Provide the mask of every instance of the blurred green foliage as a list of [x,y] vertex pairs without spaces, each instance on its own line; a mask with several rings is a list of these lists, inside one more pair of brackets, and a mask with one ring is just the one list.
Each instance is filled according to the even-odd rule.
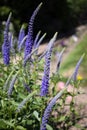
[[[67,0],[68,3],[71,10],[71,13],[73,13],[73,17],[77,19],[77,20],[85,20],[86,19],[87,20],[86,16],[87,14],[87,1],[85,0],[81,0],[77,1],[75,0]],[[84,22],[85,21],[83,21],[83,22]]]

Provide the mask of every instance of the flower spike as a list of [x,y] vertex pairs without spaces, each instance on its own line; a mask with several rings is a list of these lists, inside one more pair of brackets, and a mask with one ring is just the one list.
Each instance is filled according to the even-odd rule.
[[9,65],[10,59],[10,49],[9,36],[8,34],[9,30],[10,21],[12,13],[10,13],[5,26],[4,37],[4,41],[2,46],[2,50],[3,60],[5,65]]
[[53,46],[57,36],[57,33],[55,33],[55,34],[51,40],[50,41],[48,45],[50,45],[47,47],[49,47],[47,52],[45,56],[45,60],[44,73],[42,80],[41,89],[40,95],[43,96],[44,96],[48,93],[49,81],[50,69],[50,65],[51,57]]
[[[44,33],[37,43],[36,47],[38,50],[40,43],[42,42],[46,35],[46,33]],[[37,49],[36,55],[38,52],[38,51]]]
[[20,111],[23,107],[29,100],[32,96],[36,95],[37,91],[34,91],[31,93],[25,98],[23,100],[18,106],[16,110],[16,112],[20,112]]
[[35,49],[28,55],[27,56],[24,60],[23,65],[25,67],[27,61],[31,60],[31,56],[37,51],[37,48]]
[[25,36],[24,37],[20,43],[20,44],[18,49],[20,53],[21,50],[23,45],[24,45],[27,38],[27,35]]
[[[10,18],[11,20],[12,13],[10,11],[10,13],[7,20],[6,25],[6,27],[8,27],[10,23]],[[5,28],[8,29],[10,28]]]
[[18,50],[20,48],[20,44],[24,37],[25,37],[25,33],[24,26],[23,24],[22,26],[19,33],[18,40]]
[[41,7],[42,3],[40,3],[35,10],[32,15],[30,19],[28,30],[28,35],[25,45],[25,51],[24,58],[29,54],[31,53],[33,46],[33,26],[35,18],[37,14]]
[[35,50],[39,37],[41,33],[41,31],[39,31],[36,36],[34,42],[34,48]]
[[60,68],[60,64],[62,59],[63,51],[64,53],[65,47],[60,53],[58,57],[58,59],[56,71],[58,73]]
[[46,125],[48,121],[49,117],[53,107],[56,103],[56,102],[62,95],[66,89],[70,82],[72,78],[73,74],[71,76],[67,81],[65,85],[64,89],[61,90],[50,102],[45,110],[44,115],[43,113],[42,121],[41,125],[40,130],[46,130]]
[[17,79],[17,74],[18,76],[19,70],[13,77],[10,83],[10,85],[8,91],[8,97],[10,97],[12,93],[16,79]]
[[77,77],[78,70],[83,59],[85,54],[83,54],[77,63],[75,69],[73,77],[74,81],[76,81]]

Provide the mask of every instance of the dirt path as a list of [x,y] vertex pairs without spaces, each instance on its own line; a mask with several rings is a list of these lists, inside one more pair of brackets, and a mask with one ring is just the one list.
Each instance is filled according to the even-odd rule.
[[[74,40],[71,42],[72,38],[74,38],[74,37],[71,37],[69,39],[66,39],[68,42],[67,42],[67,47],[66,47],[66,50],[63,57],[63,62],[68,56],[75,48],[77,46],[77,44],[79,44],[80,42],[87,33],[87,27],[85,27],[85,29],[83,29],[79,37],[77,37],[77,41],[74,41]],[[83,33],[83,32],[85,32]],[[71,43],[70,42],[71,42]]]
[[[83,38],[85,34],[86,36],[87,32],[87,26],[82,26],[77,28],[77,33],[76,34],[64,39],[63,39],[65,43],[66,47],[62,58],[62,63],[66,60],[69,54],[74,50],[77,45],[77,43],[78,45]],[[56,66],[58,58],[57,54],[54,58],[52,63],[51,64],[51,73],[56,71]],[[47,44],[47,43],[44,44],[39,47],[39,52],[40,54],[44,52],[46,50]],[[54,47],[58,47],[57,48],[62,45],[60,45],[60,44],[62,40],[61,38],[61,40],[57,40],[55,44],[56,46]]]

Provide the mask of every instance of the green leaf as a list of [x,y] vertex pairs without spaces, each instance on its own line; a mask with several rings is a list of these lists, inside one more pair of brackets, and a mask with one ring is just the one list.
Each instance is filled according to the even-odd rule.
[[11,10],[10,7],[5,6],[1,6],[3,7],[0,7],[0,15],[2,16],[7,15],[10,11]]
[[75,127],[78,128],[82,128],[80,124],[76,124]]
[[20,93],[19,93],[18,97],[22,99],[26,98],[26,96],[24,94]]
[[2,119],[0,119],[0,128],[7,128],[7,126],[13,127],[14,125],[10,122],[6,120]]
[[7,126],[3,119],[0,119],[0,129],[5,129]]
[[40,121],[39,114],[37,111],[34,111],[33,114],[36,118],[39,122]]
[[61,116],[58,121],[60,121],[60,122],[65,120],[65,117],[67,116]]
[[19,103],[18,103],[13,100],[11,101],[12,105],[17,106],[18,106]]
[[5,101],[1,100],[1,104],[4,109],[4,102]]
[[33,120],[27,120],[27,125],[32,125],[33,124]]
[[53,130],[53,128],[49,125],[47,124],[46,126],[47,130]]
[[27,129],[22,126],[18,126],[17,125],[16,130],[25,130]]
[[3,87],[5,91],[5,89],[6,89],[11,77],[12,77],[12,76],[14,72],[14,68],[9,75]]

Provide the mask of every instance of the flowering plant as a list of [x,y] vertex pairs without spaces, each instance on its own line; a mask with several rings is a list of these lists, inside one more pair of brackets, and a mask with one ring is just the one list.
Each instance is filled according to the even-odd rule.
[[[64,49],[60,52],[59,51],[59,55],[55,74],[50,75],[50,67],[52,51],[57,37],[57,33],[55,33],[53,37],[48,44],[47,47],[46,51],[40,56],[38,56],[38,49],[40,44],[44,38],[46,34],[44,34],[39,40],[40,33],[42,32],[38,32],[35,39],[33,37],[33,26],[34,20],[42,4],[42,2],[36,9],[30,19],[27,36],[25,33],[23,25],[21,29],[21,31],[20,29],[16,47],[15,46],[15,39],[13,36],[13,34],[9,35],[9,26],[11,18],[11,12],[6,23],[6,25],[4,35],[4,41],[2,47],[2,53],[3,61],[1,60],[1,64],[0,77],[1,75],[0,84],[0,97],[1,101],[0,108],[0,129],[7,129],[22,130],[33,129],[38,130],[40,127],[40,130],[50,130],[59,128],[60,129],[67,129],[73,125],[75,125],[76,120],[75,116],[77,115],[75,108],[74,98],[77,93],[76,89],[77,89],[78,84],[77,77],[78,70],[84,56],[85,55],[82,55],[76,66],[74,73],[69,78],[65,83],[62,81],[64,77],[61,76],[59,72],[62,56]],[[61,97],[60,102],[58,99]],[[11,55],[12,52],[15,55]],[[53,107],[53,111],[52,113],[52,109]],[[15,51],[10,51],[13,50]],[[44,59],[45,56],[45,61]]]

